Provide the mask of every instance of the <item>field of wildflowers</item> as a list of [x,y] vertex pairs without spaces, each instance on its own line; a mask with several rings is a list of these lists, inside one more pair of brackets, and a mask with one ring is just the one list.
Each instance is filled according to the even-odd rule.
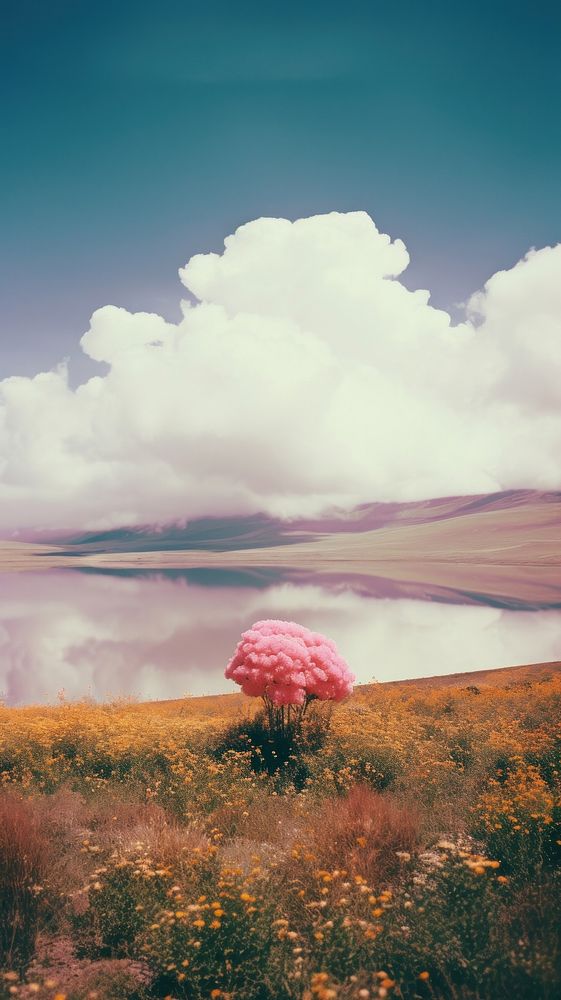
[[544,998],[561,996],[561,676],[543,669],[521,675],[515,670],[483,685],[370,685],[334,708],[329,731],[310,720],[298,743],[284,753],[268,742],[252,699],[239,695],[149,704],[62,703],[56,707],[0,708],[0,998],[36,996],[40,1000],[105,1000],[163,998],[202,1000],[310,1000]]

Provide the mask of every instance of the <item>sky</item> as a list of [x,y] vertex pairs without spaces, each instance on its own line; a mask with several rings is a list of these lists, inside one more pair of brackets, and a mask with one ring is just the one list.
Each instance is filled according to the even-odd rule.
[[512,266],[530,248],[557,242],[561,223],[560,7],[549,0],[535,5],[509,0],[386,4],[375,0],[339,2],[223,2],[90,0],[3,0],[0,51],[2,146],[0,181],[2,226],[0,282],[0,377],[48,370],[67,357],[74,386],[98,369],[80,351],[79,341],[95,308],[108,303],[178,319],[181,290],[176,271],[193,253],[220,250],[223,239],[240,225],[263,216],[296,218],[334,211],[365,210],[382,230],[404,240],[413,259],[403,280],[410,287],[431,288],[433,303],[452,312],[497,269]]
[[288,517],[375,500],[402,500],[514,488],[561,489],[561,114],[560,12],[557,5],[416,3],[228,4],[34,2],[4,5],[0,61],[4,155],[0,160],[2,208],[0,336],[0,531],[107,528],[209,515],[261,512]]

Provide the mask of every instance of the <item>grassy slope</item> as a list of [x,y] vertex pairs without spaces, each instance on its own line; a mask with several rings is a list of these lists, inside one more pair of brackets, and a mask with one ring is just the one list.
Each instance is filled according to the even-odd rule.
[[[368,701],[376,698],[379,688],[406,689],[407,695],[417,688],[423,691],[446,688],[464,688],[475,685],[479,687],[500,688],[512,684],[523,684],[529,681],[536,683],[557,673],[561,673],[561,661],[553,661],[545,663],[508,667],[399,681],[384,682],[380,684],[359,685],[355,690],[355,697]],[[154,702],[131,703],[130,710],[136,712],[153,711],[159,713],[182,714],[188,717],[203,719],[212,717],[226,719],[238,716],[240,712],[255,705],[255,700],[236,692],[231,694],[202,696],[185,699],[173,699]]]

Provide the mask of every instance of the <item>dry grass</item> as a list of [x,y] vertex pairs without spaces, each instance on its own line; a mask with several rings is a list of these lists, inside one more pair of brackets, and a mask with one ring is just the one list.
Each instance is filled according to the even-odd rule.
[[202,826],[194,825],[183,826],[162,812],[161,816],[154,816],[149,823],[140,824],[126,831],[118,830],[114,832],[112,845],[121,853],[128,854],[140,848],[152,856],[157,857],[163,865],[173,864],[181,866],[182,858],[195,852],[205,850],[209,843],[209,839]]
[[64,996],[66,1000],[129,1000],[133,997],[144,996],[144,987],[150,980],[149,972],[144,964],[124,959],[104,959],[93,961],[77,958],[70,937],[48,938],[39,938],[36,958],[28,972],[27,981],[34,984],[36,988],[29,996],[35,996],[36,1000],[50,1000],[54,996]]
[[380,794],[366,785],[361,784],[352,787],[347,796],[325,802],[307,833],[306,839],[317,858],[320,868],[335,869],[345,858],[345,865],[351,874],[363,876],[369,884],[378,884],[390,881],[401,868],[409,855],[419,847],[421,818],[418,811],[410,806],[404,806],[392,794]]
[[267,845],[286,844],[295,834],[299,827],[299,819],[301,812],[301,806],[298,800],[281,795],[272,795],[264,789],[252,796],[251,809],[244,800],[231,804],[225,804],[212,813],[209,822],[226,836],[240,838],[254,844]]
[[0,967],[24,969],[34,951],[39,925],[43,881],[47,871],[49,849],[42,832],[30,806],[14,794],[2,793],[0,800]]

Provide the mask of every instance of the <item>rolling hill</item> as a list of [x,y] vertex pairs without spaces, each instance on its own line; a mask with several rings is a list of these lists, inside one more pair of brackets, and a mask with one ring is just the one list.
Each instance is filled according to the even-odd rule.
[[262,513],[227,517],[208,517],[194,519],[184,524],[148,525],[121,528],[102,532],[66,533],[54,535],[36,533],[27,540],[51,544],[60,543],[82,553],[106,552],[193,551],[226,552],[257,548],[265,548],[309,542],[320,536],[368,532],[392,526],[419,525],[456,519],[472,513],[505,511],[550,506],[561,512],[561,493],[524,490],[509,490],[500,493],[450,497],[399,503],[374,502],[360,505],[350,510],[334,509],[320,517],[283,520]]
[[377,597],[404,597],[525,609],[561,607],[561,493],[511,491],[487,496],[445,498],[402,504],[368,504],[348,512],[333,512],[320,519],[282,522],[258,514],[253,518],[203,519],[189,525],[83,535],[50,545],[8,541],[0,544],[0,568],[6,570],[37,569],[61,566],[109,572],[145,573],[172,570],[268,567],[277,571],[279,578],[300,581],[320,576],[326,585],[348,585]]

